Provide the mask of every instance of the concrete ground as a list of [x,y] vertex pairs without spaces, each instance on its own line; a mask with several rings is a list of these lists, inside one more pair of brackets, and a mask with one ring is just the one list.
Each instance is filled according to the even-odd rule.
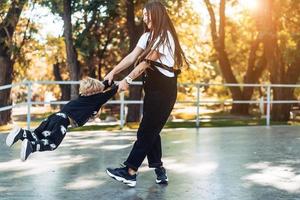
[[163,161],[168,171],[169,185],[163,186],[155,184],[155,178],[154,171],[148,168],[146,161],[140,170],[136,188],[129,188],[121,183],[115,181],[105,174],[105,167],[119,167],[119,163],[125,160],[135,139],[135,132],[120,131],[111,133],[102,131],[84,132],[73,132],[69,133],[59,148],[52,152],[41,152],[32,154],[26,162],[19,161],[20,142],[10,149],[5,145],[6,134],[0,134],[0,200],[7,200],[19,199],[24,200],[73,200],[77,199],[86,200],[102,199],[109,200],[125,199],[130,200],[150,199],[191,200],[284,200],[300,200],[300,127],[286,126],[274,126],[270,128],[262,127],[215,128],[164,130],[162,134],[164,156]]

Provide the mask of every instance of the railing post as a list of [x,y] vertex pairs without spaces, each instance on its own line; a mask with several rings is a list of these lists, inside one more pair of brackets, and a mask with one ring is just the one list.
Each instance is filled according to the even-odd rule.
[[27,93],[27,129],[30,130],[31,118],[31,105],[32,89],[32,83],[31,81],[27,81],[26,83],[28,88],[26,89],[28,90]]
[[196,122],[196,127],[198,128],[200,125],[200,104],[199,106],[200,102],[200,85],[198,84],[196,84],[197,88],[197,107]]
[[125,108],[124,103],[124,92],[121,92],[120,95],[120,99],[121,103],[120,108],[120,124],[122,130],[124,126],[124,106]]
[[269,84],[267,87],[267,109],[266,124],[268,126],[270,126],[270,117],[271,101],[271,87]]

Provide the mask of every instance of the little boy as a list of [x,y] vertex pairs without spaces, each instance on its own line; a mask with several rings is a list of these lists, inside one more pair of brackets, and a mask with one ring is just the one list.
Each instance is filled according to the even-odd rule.
[[[13,128],[6,138],[6,144],[10,147],[19,140],[22,140],[22,144],[20,156],[22,161],[25,161],[31,153],[38,151],[53,151],[60,145],[67,131],[67,126],[76,127],[83,126],[90,118],[96,115],[103,104],[107,102],[110,98],[116,94],[118,87],[114,84],[109,85],[108,81],[100,81],[89,77],[80,81],[79,97],[69,102],[58,112],[51,115],[41,122],[41,123],[34,131],[26,130],[17,126]],[[106,90],[109,86],[112,89]]]

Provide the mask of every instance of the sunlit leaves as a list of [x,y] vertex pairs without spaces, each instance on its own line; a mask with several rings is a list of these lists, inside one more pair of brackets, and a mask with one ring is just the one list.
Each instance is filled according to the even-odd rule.
[[[97,58],[97,66],[103,66],[102,76],[122,58],[128,53],[129,45],[129,40],[126,25],[126,16],[125,1],[110,0],[74,0],[72,5],[73,31],[73,36],[81,65],[86,67],[86,62],[92,57]],[[177,31],[181,45],[187,57],[191,63],[190,69],[184,69],[180,77],[180,82],[222,82],[222,75],[220,72],[215,51],[212,45],[209,29],[209,19],[206,9],[203,5],[197,6],[190,0],[183,0],[179,1],[171,0],[166,0],[165,4]],[[251,43],[255,38],[258,33],[262,21],[258,14],[261,8],[257,8],[255,13],[249,11],[250,6],[250,1],[238,0],[228,0],[226,10],[226,37],[225,39],[226,51],[229,57],[234,74],[239,82],[242,82],[248,66],[248,60]],[[300,40],[300,2],[297,0],[275,0],[276,6],[277,17],[279,17],[278,30],[278,41],[283,57],[285,63],[290,64],[300,52],[297,52],[296,47],[297,41]],[[35,56],[45,57],[50,69],[52,64],[57,61],[65,63],[65,48],[63,42],[63,38],[53,38],[47,37],[47,44],[39,44],[36,38],[32,38],[24,45],[24,49],[18,63],[19,75],[25,74],[19,70],[19,66],[32,65],[31,58]],[[38,0],[41,5],[49,7],[53,13],[62,15],[62,1],[56,0]],[[18,29],[18,35],[14,36],[15,45],[12,49],[17,50],[23,35],[26,22],[25,19],[20,22]],[[142,9],[146,0],[141,1],[134,1],[135,5],[135,20],[136,24],[141,23]],[[27,29],[27,35],[31,35],[39,34],[42,28],[37,24],[31,23],[30,32]],[[8,0],[0,2],[0,22],[8,7]],[[218,7],[219,1],[211,1],[214,8],[218,16]],[[109,37],[110,41],[103,53],[103,57],[99,61],[101,52],[104,48]],[[260,81],[264,82],[268,81],[268,75],[263,75]],[[257,56],[262,56],[262,46],[260,46],[257,52]]]

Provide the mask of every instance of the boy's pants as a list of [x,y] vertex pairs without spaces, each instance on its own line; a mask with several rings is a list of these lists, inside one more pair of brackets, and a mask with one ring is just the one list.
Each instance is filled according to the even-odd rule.
[[51,115],[43,121],[42,122],[34,131],[31,131],[23,129],[23,139],[28,139],[31,143],[33,147],[33,151],[51,151],[56,149],[60,144],[65,136],[67,129],[67,128],[70,123],[68,118],[66,114],[64,113],[59,112]]

